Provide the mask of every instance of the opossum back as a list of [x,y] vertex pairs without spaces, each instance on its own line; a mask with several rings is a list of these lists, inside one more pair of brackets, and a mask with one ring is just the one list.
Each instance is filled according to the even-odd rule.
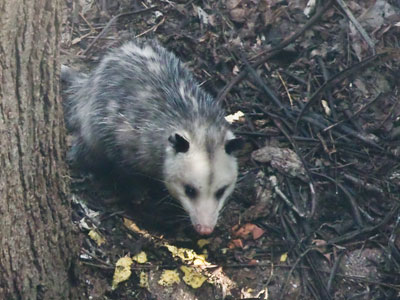
[[[222,141],[227,125],[224,119],[224,111],[216,101],[207,93],[200,88],[199,84],[189,71],[175,55],[154,42],[135,41],[126,43],[120,48],[114,50],[104,57],[101,63],[90,76],[90,84],[96,87],[93,92],[97,102],[95,109],[100,113],[92,115],[92,122],[104,126],[111,126],[120,136],[120,140],[127,141],[131,138],[140,138],[139,146],[143,146],[143,151],[148,152],[150,147],[153,149],[175,131],[186,130],[197,139],[203,140],[198,143],[205,143],[204,138],[213,138],[214,133],[220,133],[215,138],[217,143]],[[207,134],[202,134],[198,127],[208,128]]]
[[66,125],[68,130],[72,132],[78,130],[79,126],[79,122],[76,118],[77,103],[84,100],[80,95],[83,87],[85,86],[88,77],[86,74],[82,73],[64,65],[62,65],[61,68],[60,81],[61,79],[61,93],[63,100],[64,113]]
[[66,119],[68,128],[78,133],[86,148],[106,153],[107,157],[122,164],[153,175],[160,174],[164,159],[168,137],[176,132],[186,132],[196,147],[206,147],[209,152],[224,142],[227,125],[224,119],[224,111],[210,95],[202,90],[190,72],[174,54],[154,42],[138,40],[126,43],[121,47],[112,50],[103,57],[100,63],[88,76],[65,67],[62,71],[62,79],[66,84],[67,98],[65,102]]

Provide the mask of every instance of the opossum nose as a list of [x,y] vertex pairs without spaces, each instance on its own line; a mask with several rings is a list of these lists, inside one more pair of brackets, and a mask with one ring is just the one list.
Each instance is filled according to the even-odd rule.
[[212,227],[202,225],[198,224],[197,223],[194,227],[197,232],[201,235],[210,235],[213,231],[214,228]]

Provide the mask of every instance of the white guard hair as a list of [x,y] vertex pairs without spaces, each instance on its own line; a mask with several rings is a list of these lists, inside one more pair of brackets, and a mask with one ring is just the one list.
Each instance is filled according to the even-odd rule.
[[[197,232],[201,234],[210,234],[216,226],[220,211],[227,199],[234,189],[237,178],[237,162],[235,157],[226,153],[225,148],[225,142],[218,145],[211,153],[207,150],[205,145],[198,144],[189,138],[186,132],[181,135],[189,141],[190,146],[188,151],[184,153],[176,153],[172,146],[167,146],[167,150],[164,168],[164,177],[166,181],[166,186],[172,196],[178,200],[189,215],[192,223]],[[185,193],[185,185],[189,185],[195,188],[198,193],[195,199],[189,198]],[[223,187],[227,188],[220,199],[216,199],[216,192]],[[234,138],[234,135],[228,130],[226,134],[226,141]],[[201,135],[201,129],[196,133]]]
[[[156,41],[134,40],[112,50],[102,58],[100,63],[88,74],[80,73],[64,67],[61,74],[63,85],[63,102],[66,125],[74,137],[68,158],[74,165],[89,171],[97,172],[112,167],[122,174],[137,176],[138,174],[165,182],[169,191],[182,205],[188,213],[195,228],[200,234],[210,234],[216,225],[219,213],[226,199],[233,190],[237,176],[237,163],[235,157],[227,153],[225,149],[226,142],[234,138],[228,127],[221,104],[203,90],[191,73],[173,53],[160,46]],[[196,189],[196,197],[187,197],[186,184]],[[226,190],[217,201],[215,193],[226,186]],[[231,153],[235,143],[226,149]]]

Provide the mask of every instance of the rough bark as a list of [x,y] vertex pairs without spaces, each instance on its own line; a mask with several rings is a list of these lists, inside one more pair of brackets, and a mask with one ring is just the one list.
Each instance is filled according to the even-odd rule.
[[66,197],[66,167],[64,163],[65,139],[61,101],[58,95],[58,65],[60,0],[0,0],[0,299],[79,299],[76,288],[71,285],[74,260],[78,253],[74,247],[69,204]]

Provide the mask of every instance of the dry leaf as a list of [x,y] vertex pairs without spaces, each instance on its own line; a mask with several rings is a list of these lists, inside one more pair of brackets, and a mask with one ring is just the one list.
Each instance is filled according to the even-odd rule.
[[184,273],[183,281],[188,285],[196,289],[202,286],[202,285],[207,279],[207,277],[206,277],[197,271],[193,268],[185,266],[181,266],[180,268]]
[[101,236],[96,230],[92,229],[93,230],[90,230],[88,234],[90,238],[96,242],[98,246],[100,246],[106,242],[104,238],[104,237]]
[[158,282],[159,285],[164,286],[171,286],[180,282],[180,279],[179,274],[177,270],[164,270],[160,277],[160,279]]
[[197,254],[194,250],[186,248],[179,248],[175,246],[169,245],[168,244],[164,246],[172,253],[173,257],[177,257],[186,263],[191,263],[195,265],[210,265],[210,263],[206,261],[206,255],[204,254]]
[[237,248],[243,248],[243,243],[241,239],[233,239],[235,240],[231,240],[228,245],[228,248],[232,249]]
[[287,251],[286,253],[283,253],[280,257],[280,262],[286,262],[288,255]]
[[304,180],[306,172],[301,161],[297,155],[293,150],[286,148],[282,148],[270,146],[266,146],[257,150],[252,153],[252,158],[257,161],[263,163],[270,162],[271,166],[284,174],[294,177],[298,177]]
[[114,273],[112,284],[112,290],[114,290],[117,288],[118,284],[124,281],[128,280],[131,275],[131,270],[130,268],[133,262],[131,258],[128,256],[126,256],[121,258],[117,261]]
[[141,252],[132,257],[132,261],[133,260],[141,264],[145,263],[146,261],[147,263],[147,256],[145,252],[143,251],[141,251]]
[[259,227],[255,225],[252,231],[252,236],[254,240],[259,239],[265,232],[264,230]]
[[210,240],[208,239],[201,239],[197,241],[197,246],[198,244],[199,248],[203,248],[205,245],[210,244]]
[[244,113],[241,111],[237,111],[236,113],[226,116],[225,119],[227,122],[231,124],[240,120],[240,118],[244,117]]
[[143,288],[147,288],[147,289],[149,288],[148,275],[148,274],[143,271],[141,271],[139,276],[140,278],[139,286]]

